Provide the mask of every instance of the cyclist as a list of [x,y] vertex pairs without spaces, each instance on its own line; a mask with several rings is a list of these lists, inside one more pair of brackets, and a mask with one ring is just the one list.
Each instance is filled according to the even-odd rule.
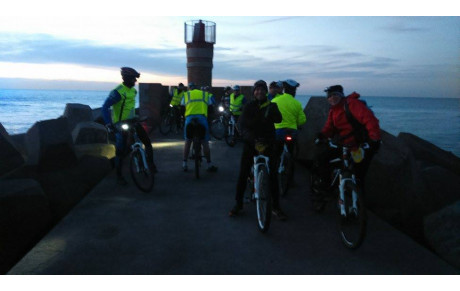
[[282,116],[282,122],[275,124],[277,144],[277,156],[279,157],[283,149],[283,145],[285,137],[288,134],[292,135],[293,141],[290,145],[289,151],[292,153],[294,145],[297,139],[298,128],[306,123],[306,117],[303,111],[301,103],[295,99],[296,91],[300,84],[294,80],[290,79],[286,79],[288,80],[282,81],[285,93],[274,98],[272,102],[277,104]]
[[229,109],[230,103],[230,96],[232,89],[230,86],[228,86],[224,88],[224,96],[221,97],[221,102],[225,110]]
[[[140,75],[137,71],[129,67],[121,67],[121,74],[123,82],[110,92],[101,109],[103,118],[109,133],[115,133],[116,143],[116,153],[115,162],[117,177],[117,182],[121,185],[126,185],[127,183],[122,174],[122,161],[127,149],[126,143],[128,137],[126,132],[122,132],[116,131],[113,124],[125,120],[135,117],[135,98],[137,94],[137,90],[133,87]],[[138,125],[136,129],[140,139],[143,143],[145,147],[147,157],[147,161],[153,172],[158,172],[153,160],[153,149],[149,138],[142,126]],[[112,108],[112,112],[110,115],[110,106]]]
[[[330,108],[327,121],[321,131],[316,137],[320,140],[324,140],[338,134],[338,143],[350,146],[352,150],[357,149],[362,143],[367,142],[370,148],[364,154],[364,159],[359,163],[355,163],[355,172],[358,184],[364,193],[364,179],[371,161],[373,157],[380,147],[381,139],[381,133],[379,121],[365,103],[357,99],[361,96],[355,92],[345,97],[342,85],[334,85],[325,89],[327,100],[330,105]],[[320,192],[326,189],[329,184],[329,161],[343,154],[336,149],[328,149],[317,156],[315,161],[320,179],[318,180],[316,185],[313,185],[315,190],[312,197],[315,209],[320,211],[324,204]],[[347,116],[345,103],[347,103],[349,111],[359,124],[364,126],[366,135],[362,134],[358,134],[358,129],[354,128]]]
[[171,99],[170,105],[171,105],[174,111],[174,115],[176,119],[176,123],[179,127],[181,120],[181,116],[185,115],[184,114],[184,111],[182,106],[180,106],[180,103],[183,97],[185,91],[185,87],[183,83],[179,83],[177,87],[177,88],[172,89],[170,93]]
[[240,166],[239,175],[236,190],[236,204],[230,212],[229,216],[236,216],[243,208],[243,198],[248,176],[249,176],[255,153],[255,144],[256,140],[262,139],[266,141],[270,146],[268,153],[270,160],[270,190],[272,194],[273,202],[273,212],[280,220],[284,220],[288,217],[281,211],[279,200],[278,180],[276,178],[276,159],[274,153],[273,142],[275,139],[275,132],[274,123],[280,122],[282,118],[281,114],[276,104],[270,102],[267,98],[268,87],[265,81],[259,80],[254,85],[252,91],[255,99],[246,105],[242,113],[239,123],[244,143]]
[[241,115],[242,111],[243,108],[246,103],[246,99],[244,95],[240,93],[240,86],[236,84],[233,88],[233,93],[230,94],[230,111],[234,117],[236,123],[237,121],[238,123],[239,116]]
[[270,83],[269,88],[269,92],[267,95],[268,100],[270,100],[270,101],[274,98],[279,96],[283,94],[282,92],[283,88],[282,83],[281,81],[276,82],[274,81]]
[[[211,163],[211,155],[209,145],[209,128],[207,120],[208,110],[208,106],[212,104],[212,100],[207,93],[201,90],[197,89],[195,84],[193,82],[189,83],[189,90],[184,95],[180,103],[185,106],[185,120],[184,135],[185,141],[183,153],[183,164],[182,166],[184,171],[188,171],[187,160],[189,155],[192,139],[187,137],[187,127],[193,118],[197,118],[199,123],[205,128],[205,136],[202,142],[204,154],[207,161],[207,172],[216,172],[217,168]],[[194,154],[200,154],[199,152]]]

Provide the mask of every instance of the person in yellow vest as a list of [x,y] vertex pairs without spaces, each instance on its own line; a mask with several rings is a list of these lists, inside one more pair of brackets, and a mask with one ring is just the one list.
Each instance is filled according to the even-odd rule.
[[288,79],[283,82],[284,94],[280,95],[271,100],[272,102],[277,104],[282,116],[282,122],[275,124],[277,145],[276,150],[278,158],[280,156],[283,149],[283,143],[287,134],[291,135],[293,141],[290,145],[289,151],[292,153],[297,140],[298,130],[299,127],[306,123],[306,117],[301,104],[296,98],[295,100],[296,89],[301,85],[293,79]]
[[177,88],[172,89],[171,93],[170,94],[172,98],[171,99],[170,105],[171,105],[174,111],[174,115],[176,118],[176,123],[179,127],[181,120],[181,116],[183,116],[184,112],[183,108],[180,103],[183,97],[185,91],[185,87],[183,83],[179,83],[177,87]]
[[217,167],[214,166],[211,161],[211,155],[209,145],[210,134],[209,133],[209,128],[207,120],[208,110],[208,106],[213,104],[213,99],[211,99],[209,94],[201,90],[197,89],[195,84],[193,82],[189,83],[189,90],[184,95],[182,99],[181,104],[185,106],[185,120],[184,135],[185,141],[183,153],[183,164],[182,166],[184,171],[188,170],[187,162],[193,137],[187,128],[192,120],[196,118],[199,124],[205,129],[205,133],[202,142],[204,155],[207,161],[207,171],[212,172],[217,171]]
[[[117,122],[129,119],[135,117],[135,98],[137,94],[137,90],[133,87],[140,75],[136,70],[128,67],[121,67],[121,74],[123,82],[110,92],[101,109],[103,118],[109,133],[115,133],[116,143],[116,153],[115,162],[117,177],[117,182],[121,185],[126,185],[127,183],[122,174],[122,161],[127,149],[126,142],[128,137],[126,132],[122,132],[116,131],[114,126]],[[158,172],[153,161],[153,151],[150,139],[142,126],[138,125],[137,129],[138,135],[145,147],[147,158],[153,172]],[[112,108],[112,112],[110,114],[110,108]]]
[[241,115],[243,108],[246,103],[246,99],[244,95],[240,93],[240,86],[236,84],[233,88],[233,93],[231,93],[230,98],[230,111],[234,117],[236,122],[238,122],[239,116]]

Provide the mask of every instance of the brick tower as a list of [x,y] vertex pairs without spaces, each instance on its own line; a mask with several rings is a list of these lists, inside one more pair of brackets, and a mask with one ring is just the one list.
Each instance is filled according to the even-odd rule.
[[185,31],[185,42],[187,46],[186,52],[187,58],[187,79],[189,83],[194,82],[198,87],[205,86],[212,86],[213,48],[216,41],[216,25],[214,22],[199,20],[192,20],[184,23]]

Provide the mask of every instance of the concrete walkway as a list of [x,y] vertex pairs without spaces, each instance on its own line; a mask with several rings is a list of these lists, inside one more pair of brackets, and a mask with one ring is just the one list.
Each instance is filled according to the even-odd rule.
[[268,234],[262,234],[257,230],[255,205],[247,204],[242,215],[235,218],[228,217],[228,213],[235,203],[234,197],[242,145],[231,148],[222,141],[214,141],[211,145],[213,160],[219,168],[217,173],[203,173],[200,180],[196,180],[192,170],[185,174],[181,168],[183,140],[178,139],[161,139],[154,143],[155,159],[160,172],[156,176],[154,189],[148,194],[139,191],[130,179],[127,187],[117,187],[114,171],[102,181],[49,233],[14,267],[10,270],[9,274],[460,274],[458,270],[370,213],[367,236],[362,246],[353,252],[342,245],[337,230],[334,210],[331,204],[322,215],[311,211],[308,196],[308,172],[298,164],[295,179],[296,185],[280,203],[289,217],[285,223],[274,219]]

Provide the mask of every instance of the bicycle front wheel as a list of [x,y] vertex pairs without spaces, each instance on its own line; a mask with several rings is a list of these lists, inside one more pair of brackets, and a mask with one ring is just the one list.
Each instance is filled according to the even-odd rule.
[[168,133],[171,132],[172,128],[172,124],[173,122],[171,114],[167,113],[162,119],[160,125],[160,132],[164,135],[170,134]]
[[271,220],[271,211],[272,206],[268,172],[265,166],[261,166],[258,175],[256,189],[258,189],[258,194],[256,200],[257,215],[258,221],[258,226],[259,230],[263,233],[267,232],[269,228]]
[[141,153],[138,149],[131,152],[130,159],[130,170],[132,178],[134,182],[139,189],[144,192],[149,192],[152,190],[154,183],[154,176],[152,170],[148,168],[148,167],[144,162],[142,155],[146,153]]
[[214,119],[211,124],[210,131],[213,137],[219,140],[221,140],[225,135],[225,127],[223,123],[220,119]]
[[[358,248],[362,243],[364,239],[366,233],[367,217],[361,190],[357,185],[351,182],[347,182],[345,186],[345,199],[344,203],[346,212],[346,216],[342,215],[339,208],[338,214],[339,216],[339,228],[341,239],[344,244],[347,248],[354,249]],[[352,200],[353,190],[356,194],[357,198],[356,207],[353,206]]]

